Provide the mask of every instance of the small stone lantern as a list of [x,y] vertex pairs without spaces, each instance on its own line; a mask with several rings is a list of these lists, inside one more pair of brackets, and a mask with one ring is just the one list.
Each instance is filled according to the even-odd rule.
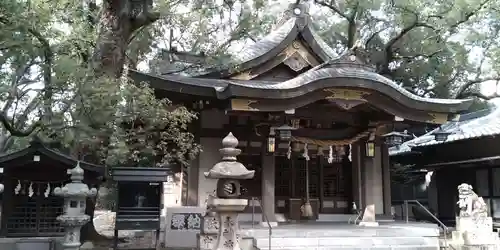
[[68,173],[71,177],[72,182],[67,184],[61,188],[58,187],[53,190],[54,195],[64,197],[64,214],[57,217],[57,219],[65,229],[65,236],[62,244],[65,250],[76,250],[80,249],[80,233],[81,227],[90,221],[90,216],[85,214],[86,200],[89,197],[93,197],[97,194],[97,190],[95,188],[89,189],[87,185],[82,182],[84,178],[84,171],[80,166],[79,161],[75,168],[68,170]]
[[240,250],[239,239],[238,214],[242,212],[248,204],[248,199],[239,199],[241,192],[241,188],[239,180],[244,179],[250,179],[254,177],[255,171],[249,170],[241,163],[236,160],[236,156],[240,154],[241,150],[236,148],[238,145],[238,141],[230,132],[222,141],[223,148],[219,150],[223,160],[218,163],[208,172],[204,173],[206,178],[213,179],[217,179],[216,197],[211,197],[207,202],[207,206],[210,212],[216,212],[220,224],[217,236],[217,242],[213,249],[216,250]]

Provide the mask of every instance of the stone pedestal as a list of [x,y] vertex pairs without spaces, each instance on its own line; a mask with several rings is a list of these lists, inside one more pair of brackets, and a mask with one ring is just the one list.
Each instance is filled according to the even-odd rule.
[[213,199],[209,201],[209,206],[213,207],[212,211],[217,212],[219,224],[218,236],[215,250],[240,250],[240,238],[238,222],[238,214],[242,212],[248,204],[248,199]]
[[469,247],[479,247],[482,249],[497,249],[496,246],[500,245],[500,241],[498,237],[498,234],[493,231],[493,221],[491,217],[480,217],[476,218],[472,217],[456,217],[456,231],[452,231],[452,239],[454,243],[461,246],[461,249],[475,249]]
[[373,227],[375,226],[379,226],[379,225],[375,218],[375,205],[373,204],[366,206],[366,208],[365,208],[361,222],[358,224],[361,226],[369,226]]

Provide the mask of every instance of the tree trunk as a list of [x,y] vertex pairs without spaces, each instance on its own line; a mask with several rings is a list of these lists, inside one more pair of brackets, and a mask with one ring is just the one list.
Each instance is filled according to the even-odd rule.
[[[140,1],[134,0],[104,0],[100,14],[98,36],[95,49],[92,57],[91,66],[94,72],[93,80],[97,83],[97,79],[104,77],[111,79],[117,79],[121,76],[125,62],[127,46],[132,35],[137,29],[155,22],[159,18],[159,14],[150,12],[153,5],[153,0],[144,0]],[[89,240],[89,241],[97,241],[110,240],[105,237],[98,234],[92,220],[82,228],[82,242]],[[88,199],[86,212],[93,220],[96,203],[95,199]],[[110,138],[104,138],[103,148],[106,148]],[[100,127],[98,123],[95,127]]]
[[121,1],[114,1],[108,0],[103,2],[103,7],[100,18],[98,36],[93,56],[92,65],[96,77],[106,76],[114,78],[118,78],[121,74],[124,62],[125,62],[125,53],[129,38],[132,32],[131,27],[131,23],[126,14],[126,4],[129,0]]

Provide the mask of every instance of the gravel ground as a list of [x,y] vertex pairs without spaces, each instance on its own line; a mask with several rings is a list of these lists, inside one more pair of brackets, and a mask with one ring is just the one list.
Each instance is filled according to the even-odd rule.
[[[124,230],[119,232],[119,238],[121,239],[118,246],[122,249],[146,248],[150,248],[154,246],[153,244],[155,236],[155,232],[151,231],[130,231]],[[94,220],[94,224],[96,229],[98,233],[111,239],[114,235],[114,229],[115,213],[110,211],[96,211]],[[89,249],[101,250],[108,249],[112,247],[112,243],[102,246],[95,245],[94,248]]]
[[[127,238],[123,240],[125,242],[119,242],[118,247],[121,249],[134,249],[151,248],[155,246],[153,245],[154,239],[154,232],[143,232],[144,235],[140,237]],[[102,245],[95,245],[93,249],[92,247],[91,249],[98,250],[107,250],[113,247],[112,242],[108,243],[110,244]]]

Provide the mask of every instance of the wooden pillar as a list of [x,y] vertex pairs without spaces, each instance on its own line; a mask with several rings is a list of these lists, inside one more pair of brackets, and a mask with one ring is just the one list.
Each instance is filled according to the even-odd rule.
[[189,206],[198,206],[199,204],[198,198],[199,180],[199,157],[196,157],[191,163],[187,170],[188,174],[187,187],[187,200],[186,205]]
[[[362,202],[364,206],[363,208],[370,205],[375,205],[374,182],[374,165],[375,157],[367,157],[366,154],[366,150],[363,150],[362,162],[363,164],[362,173],[361,173],[363,177],[362,179],[363,191],[363,202]],[[364,145],[360,145],[364,148],[366,148],[366,146]],[[375,156],[377,150],[375,148]]]
[[[188,167],[187,172],[187,182],[186,206],[195,206],[202,205],[198,199],[199,195],[198,196],[199,186],[199,177],[200,159],[199,155],[194,159],[193,159]],[[202,128],[202,117],[201,112],[197,119],[192,124],[192,129],[196,143],[200,145],[200,140]]]
[[263,153],[262,156],[262,179],[261,183],[262,187],[261,191],[262,193],[261,201],[262,215],[262,221],[267,227],[266,217],[273,226],[277,224],[277,220],[275,214],[275,159],[274,155],[270,155]]
[[388,146],[384,144],[381,148],[382,152],[382,170],[383,188],[383,192],[384,210],[383,208],[384,215],[388,216],[392,216],[391,211],[392,206],[391,189],[390,168],[390,164],[388,150]]
[[352,144],[351,148],[352,170],[352,192],[353,196],[352,199],[355,203],[358,209],[363,209],[364,205],[362,197],[362,173],[361,169],[362,165],[361,162],[362,158],[361,157],[363,152],[361,150],[361,143],[354,143],[356,144]]
[[383,167],[383,154],[384,144],[380,137],[375,142],[375,154],[373,158],[371,171],[367,171],[372,175],[370,175],[372,184],[370,188],[372,194],[373,202],[375,205],[376,210],[376,214],[384,214],[385,206],[384,194]]
[[492,199],[494,195],[494,181],[495,181],[493,173],[493,168],[491,167],[489,167],[487,171],[488,175],[488,195],[489,199],[488,200],[488,204],[487,204],[490,209],[491,210],[487,212],[489,212],[491,217],[494,217],[495,209],[493,205],[493,201]]
[[362,188],[362,209],[369,205],[375,205],[375,214],[383,214],[384,210],[383,184],[382,171],[382,143],[378,140],[373,142],[375,144],[373,157],[366,156],[366,141],[362,141],[359,146],[361,154],[361,172],[362,180],[361,178]]
[[324,199],[324,191],[325,193],[324,186],[324,170],[325,160],[324,156],[317,156],[319,157],[318,161],[319,173],[319,187],[318,185],[319,192],[318,196],[319,200],[319,208],[320,212],[324,213],[323,209]]

